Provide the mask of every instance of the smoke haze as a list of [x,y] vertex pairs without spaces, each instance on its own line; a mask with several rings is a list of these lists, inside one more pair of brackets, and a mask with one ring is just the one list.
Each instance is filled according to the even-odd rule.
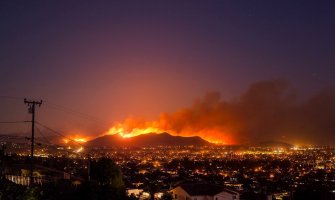
[[219,93],[215,92],[209,93],[203,97],[194,101],[193,105],[189,107],[181,109],[173,113],[162,113],[157,121],[146,121],[142,119],[134,118],[129,118],[120,123],[116,123],[114,127],[110,129],[109,133],[112,134],[123,131],[125,136],[130,136],[152,132],[168,132],[174,135],[189,136],[199,136],[212,142],[228,144],[247,144],[273,140],[289,142],[296,144],[333,144],[332,140],[335,138],[335,92],[334,88],[325,89],[314,95],[308,99],[303,101],[297,99],[295,91],[287,81],[283,80],[272,80],[270,81],[261,81],[253,84],[239,97],[229,101],[222,100]]

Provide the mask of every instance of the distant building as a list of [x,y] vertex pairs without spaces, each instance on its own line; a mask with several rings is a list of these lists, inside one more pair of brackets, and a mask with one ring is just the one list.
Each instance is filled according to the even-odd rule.
[[172,195],[174,200],[238,200],[241,198],[240,197],[239,193],[225,188],[223,186],[207,184],[182,184],[171,190]]
[[287,192],[278,192],[280,193],[276,193],[268,195],[267,196],[267,200],[281,200],[285,198],[287,199],[291,199],[290,196],[291,198],[291,193]]
[[128,196],[131,196],[132,195],[138,198],[139,197],[143,194],[143,189],[138,189],[134,188],[136,189],[127,189],[126,191]]
[[[30,182],[30,178],[29,176],[13,175],[5,175],[6,179],[20,185],[29,186]],[[43,176],[34,176],[33,179],[34,184],[43,185],[41,184],[45,183],[45,177]]]

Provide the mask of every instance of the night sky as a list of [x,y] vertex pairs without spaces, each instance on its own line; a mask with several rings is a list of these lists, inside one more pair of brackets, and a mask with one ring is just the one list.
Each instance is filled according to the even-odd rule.
[[[68,134],[98,135],[106,131],[116,122],[122,122],[125,118],[130,117],[154,121],[162,118],[162,113],[170,119],[177,120],[185,120],[174,116],[198,107],[196,103],[214,99],[214,105],[221,105],[219,110],[211,113],[221,120],[212,120],[203,126],[230,132],[223,134],[222,138],[230,137],[228,143],[251,142],[250,138],[287,140],[295,142],[302,138],[310,138],[309,143],[326,141],[317,137],[318,132],[323,133],[319,137],[335,137],[334,95],[335,77],[335,1],[270,1],[266,0],[262,1],[134,1],[15,1],[0,1],[0,121],[14,121],[30,119],[23,101],[24,97],[45,101],[37,112],[38,121]],[[29,124],[0,124],[0,133],[29,132]],[[255,105],[260,106],[279,98],[284,100],[267,106],[250,108]],[[176,134],[189,130],[190,123],[187,123],[188,128],[175,128]],[[258,117],[256,110],[271,110],[275,107],[272,114],[261,112]],[[200,133],[201,137],[211,133]],[[287,120],[277,122],[278,118]],[[308,120],[301,116],[309,116]],[[264,121],[270,117],[270,122]],[[312,123],[311,127],[305,125]]]

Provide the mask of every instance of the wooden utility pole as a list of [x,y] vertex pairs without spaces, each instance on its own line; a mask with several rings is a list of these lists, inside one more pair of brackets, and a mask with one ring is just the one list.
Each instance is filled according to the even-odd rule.
[[88,176],[87,180],[90,181],[91,179],[91,174],[90,176],[91,168],[91,159],[90,154],[87,154],[88,159],[87,168]]
[[31,147],[30,170],[30,179],[29,186],[31,187],[33,184],[33,179],[34,161],[34,139],[35,119],[35,108],[37,104],[40,107],[42,103],[42,100],[38,101],[29,101],[26,99],[24,99],[24,103],[28,105],[29,106],[28,110],[31,115],[32,113],[32,122],[31,120],[32,126],[32,130],[31,143]]

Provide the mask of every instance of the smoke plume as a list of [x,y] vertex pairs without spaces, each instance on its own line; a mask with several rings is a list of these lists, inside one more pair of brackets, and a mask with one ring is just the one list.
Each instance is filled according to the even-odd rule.
[[173,135],[190,136],[199,136],[211,142],[229,144],[247,144],[273,140],[302,144],[330,144],[335,138],[335,90],[332,88],[323,90],[313,96],[305,101],[297,100],[295,92],[288,82],[283,80],[273,80],[269,81],[263,81],[252,84],[247,91],[234,100],[226,101],[220,98],[220,94],[215,92],[206,94],[203,98],[195,100],[192,106],[181,109],[173,113],[162,113],[157,121],[147,121],[135,118],[129,118],[120,123],[115,123],[113,127],[108,131],[111,134],[119,133],[125,137],[154,132],[168,132]]

